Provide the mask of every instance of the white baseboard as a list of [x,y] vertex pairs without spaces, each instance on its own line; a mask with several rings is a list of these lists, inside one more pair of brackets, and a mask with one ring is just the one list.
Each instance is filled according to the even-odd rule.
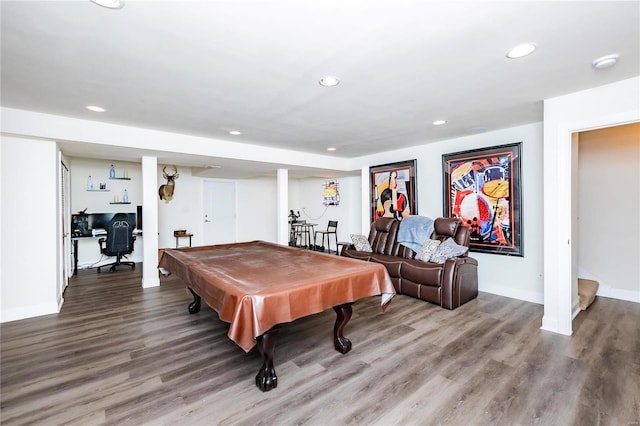
[[153,277],[150,279],[143,279],[142,282],[142,287],[145,288],[157,287],[160,286],[160,281],[158,277]]
[[592,274],[583,267],[578,266],[578,278],[587,279],[597,281],[599,285],[596,296],[599,296],[640,303],[640,286],[635,290],[628,290],[611,287],[605,280]]
[[554,318],[549,318],[549,316],[543,315],[541,329],[548,331],[555,332],[557,332],[557,322]]
[[543,293],[533,292],[510,287],[495,285],[488,284],[479,285],[479,291],[485,292],[498,295],[539,304],[544,304],[544,297]]
[[601,283],[600,282],[596,296],[611,298],[639,303],[640,303],[640,291],[636,291],[620,289],[610,287]]
[[50,303],[7,309],[3,309],[0,313],[0,322],[2,323],[19,320],[40,316],[59,313],[58,302],[52,302]]
[[576,317],[579,313],[581,310],[579,306],[579,304],[574,304],[572,310],[572,320],[576,318]]

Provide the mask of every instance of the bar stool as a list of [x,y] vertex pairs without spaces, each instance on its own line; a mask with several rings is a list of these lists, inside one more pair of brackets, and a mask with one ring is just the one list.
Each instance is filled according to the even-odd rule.
[[[294,246],[298,247],[307,248],[311,248],[311,236],[313,231],[313,227],[317,224],[308,223],[304,220],[291,224],[292,230],[292,241],[294,242]],[[298,244],[298,239],[300,239],[300,244]]]

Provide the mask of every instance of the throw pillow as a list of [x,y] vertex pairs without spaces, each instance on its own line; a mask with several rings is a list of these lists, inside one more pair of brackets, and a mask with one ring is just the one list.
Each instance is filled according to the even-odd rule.
[[354,234],[350,234],[351,239],[356,249],[356,250],[366,252],[372,252],[372,248],[367,238],[363,235]]
[[468,251],[467,247],[459,245],[450,237],[440,244],[432,255],[430,261],[434,263],[443,264],[447,258],[457,257],[464,254]]
[[428,262],[433,254],[441,243],[441,240],[434,240],[428,239],[423,245],[417,253],[414,258],[422,261]]

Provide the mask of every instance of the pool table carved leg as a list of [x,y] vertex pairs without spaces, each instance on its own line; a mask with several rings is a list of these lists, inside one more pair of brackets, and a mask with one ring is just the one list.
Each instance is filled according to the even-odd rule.
[[352,303],[345,304],[333,307],[333,308],[337,315],[336,321],[334,327],[334,346],[337,351],[343,354],[348,353],[352,347],[351,341],[343,335],[344,328],[350,319],[352,314]]
[[201,308],[201,297],[194,292],[190,287],[187,287],[194,299],[193,302],[188,305],[188,310],[190,314],[194,314],[199,312]]
[[257,387],[264,392],[269,391],[277,387],[277,377],[274,366],[273,360],[273,356],[276,340],[279,333],[280,326],[278,324],[262,335],[257,337],[256,340],[257,347],[263,358],[263,364],[255,378]]

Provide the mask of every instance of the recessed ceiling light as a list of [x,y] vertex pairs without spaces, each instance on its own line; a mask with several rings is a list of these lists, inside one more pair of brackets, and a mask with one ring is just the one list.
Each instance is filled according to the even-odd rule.
[[106,8],[113,9],[118,9],[123,8],[124,4],[123,0],[89,0],[93,3]]
[[524,43],[519,45],[518,45],[507,52],[506,57],[511,59],[520,58],[528,55],[532,53],[536,49],[536,45],[533,43]]
[[319,84],[326,87],[331,87],[335,86],[339,84],[339,80],[336,77],[332,76],[325,76],[319,80]]
[[446,122],[446,120],[435,120],[433,123],[433,125],[439,126],[440,125],[444,125]]
[[618,59],[619,55],[615,54],[610,55],[604,56],[593,61],[592,66],[597,69],[603,69],[608,68],[616,64]]
[[89,110],[95,112],[105,112],[105,109],[101,107],[97,106],[90,105],[90,106],[85,107]]
[[336,151],[336,148],[334,147],[329,147],[328,146],[327,151]]
[[241,135],[241,132],[236,130],[232,130],[228,132],[230,133],[228,134],[233,135]]

